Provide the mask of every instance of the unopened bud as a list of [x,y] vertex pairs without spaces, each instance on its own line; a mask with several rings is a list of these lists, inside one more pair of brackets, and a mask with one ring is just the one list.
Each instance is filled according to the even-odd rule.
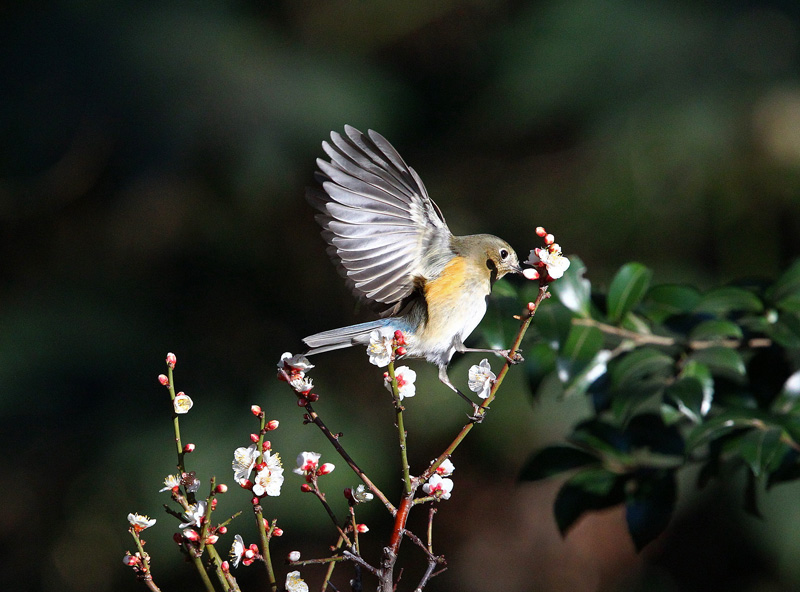
[[270,420],[265,426],[265,428],[269,431],[276,430],[279,426],[279,421],[277,420]]
[[186,453],[191,453],[196,449],[195,444],[191,443],[187,443],[183,448],[183,452]]
[[254,496],[251,500],[251,503],[255,506],[259,504],[260,503],[260,499],[258,496]]
[[303,483],[300,488],[302,492],[309,492],[312,490],[311,486],[307,483]]
[[129,566],[133,566],[138,564],[140,560],[136,557],[128,554],[124,556],[123,561],[124,564]]
[[369,531],[369,529],[366,524],[358,524],[356,527],[356,531],[359,533],[365,533]]
[[248,479],[246,479],[240,482],[240,486],[245,489],[252,489],[253,485],[253,482]]
[[540,275],[538,271],[535,269],[529,268],[525,268],[527,269],[524,269],[522,273],[523,273],[524,277],[530,280],[534,280],[539,279]]
[[318,472],[319,475],[323,475],[331,473],[335,468],[335,465],[331,463],[325,463],[319,467]]
[[319,400],[319,394],[309,393],[307,396],[307,401],[311,403],[315,402]]
[[530,312],[534,312],[536,309],[536,304],[533,302],[529,302],[527,306],[528,311]]
[[226,560],[220,564],[220,568],[221,568],[223,572],[228,573],[230,569],[229,562]]
[[212,498],[210,505],[212,510],[215,510],[217,506],[218,502],[217,498]]
[[347,487],[349,488],[345,488],[343,492],[345,499],[349,500],[353,500],[353,493],[352,488]]
[[226,493],[228,490],[228,486],[225,484],[220,484],[215,487],[215,492],[218,493]]
[[540,237],[544,237],[547,233],[544,227],[540,226],[537,226],[535,230],[536,235]]
[[213,534],[206,537],[206,543],[209,544],[214,544],[219,540],[219,536],[215,534]]
[[298,397],[297,401],[297,405],[301,407],[304,407],[309,402],[307,398],[308,397]]
[[395,351],[398,356],[402,356],[406,354],[407,352],[406,348],[403,346],[398,346]]
[[397,329],[394,333],[394,341],[395,339],[397,345],[405,345],[405,340],[403,332]]
[[176,357],[174,353],[168,353],[166,357],[166,362],[170,369],[171,368],[175,369],[174,368],[176,364]]
[[265,440],[262,444],[262,449],[263,451],[267,451],[271,449],[271,443],[269,440]]
[[272,532],[272,536],[277,537],[281,537],[284,533],[283,529],[279,528],[280,527],[275,527]]
[[253,468],[257,472],[261,472],[265,467],[266,469],[267,463],[262,461],[263,462],[255,464]]
[[256,441],[257,443],[259,439],[259,435],[254,433],[251,433],[250,436],[251,441],[255,443]]
[[183,536],[187,539],[194,542],[195,541],[199,540],[199,535],[195,530],[191,529],[185,529],[183,532]]
[[555,239],[554,235],[549,233],[544,237],[544,241],[546,245],[550,245],[554,243]]
[[174,533],[173,536],[173,541],[178,544],[181,545],[183,541],[182,542],[182,537],[180,533]]
[[287,558],[290,562],[294,562],[299,561],[301,557],[301,553],[298,551],[292,551],[288,554]]
[[159,374],[158,379],[159,383],[164,386],[168,386],[169,384],[169,380],[167,376],[163,374]]
[[252,405],[251,408],[251,413],[256,416],[259,416],[262,412],[262,410],[260,406],[256,405]]
[[222,534],[224,534],[223,535],[227,533],[227,527],[225,526],[219,526],[217,529],[217,533]]

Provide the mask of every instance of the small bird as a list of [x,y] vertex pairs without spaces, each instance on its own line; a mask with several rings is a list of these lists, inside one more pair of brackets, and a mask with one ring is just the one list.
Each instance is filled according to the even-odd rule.
[[377,329],[401,330],[404,334],[407,356],[421,358],[438,365],[440,381],[469,401],[450,381],[446,368],[455,352],[492,352],[511,360],[508,350],[476,349],[465,348],[464,342],[483,318],[493,283],[509,273],[523,273],[516,253],[506,241],[489,234],[454,236],[449,229],[440,209],[429,196],[420,178],[383,136],[371,129],[366,135],[350,126],[344,126],[345,135],[331,132],[332,143],[322,142],[323,148],[331,160],[316,159],[319,169],[314,175],[322,188],[308,188],[307,199],[320,213],[315,217],[321,227],[328,253],[353,294],[379,316],[378,320],[321,332],[304,338],[309,355],[370,342],[370,334]]

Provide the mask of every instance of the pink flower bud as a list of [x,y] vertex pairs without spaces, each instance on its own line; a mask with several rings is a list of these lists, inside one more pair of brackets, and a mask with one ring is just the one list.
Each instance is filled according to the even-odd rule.
[[267,466],[266,462],[261,461],[263,462],[255,464],[253,468],[257,472],[259,472],[263,470]]
[[253,415],[258,416],[262,413],[262,409],[257,405],[252,405],[251,407],[251,411]]
[[225,493],[229,490],[226,484],[220,484],[215,487],[215,492],[218,493]]
[[279,528],[280,527],[275,527],[272,532],[272,536],[277,537],[281,537],[284,533],[283,529]]
[[297,401],[297,405],[301,407],[304,407],[309,402],[307,398],[305,397],[298,397]]
[[546,245],[550,245],[554,243],[555,239],[553,234],[548,234],[544,237],[544,241]]
[[395,351],[398,356],[402,356],[406,354],[407,352],[406,348],[403,346],[399,346],[401,347],[397,347]]
[[211,501],[211,509],[214,510],[216,509],[218,501],[215,497]]
[[403,332],[397,329],[394,333],[394,339],[397,345],[404,345],[406,344]]
[[240,484],[241,487],[245,489],[252,489],[253,485],[253,482],[248,479],[244,479]]
[[277,420],[271,420],[266,424],[265,428],[266,427],[267,431],[271,431],[277,429],[279,426],[279,421]]
[[187,443],[184,447],[183,449],[184,453],[192,453],[195,449],[195,444],[191,443]]
[[307,483],[303,483],[300,488],[302,492],[309,492],[312,490],[310,485]]
[[309,393],[307,397],[308,402],[315,402],[319,400],[319,394]]
[[323,475],[331,473],[335,468],[335,465],[331,463],[325,463],[319,467],[318,472],[319,475]]
[[183,536],[187,539],[194,542],[198,540],[199,540],[199,535],[195,530],[191,529],[185,529],[183,532]]
[[229,573],[230,569],[229,562],[226,560],[220,564],[220,567],[224,573]]
[[163,374],[159,374],[158,379],[159,383],[164,386],[168,386],[169,384],[169,380],[167,376]]
[[216,529],[217,531],[217,533],[222,534],[224,534],[223,535],[227,533],[227,527],[225,526],[220,526]]
[[254,496],[251,500],[252,505],[257,505],[260,503],[260,499],[258,496]]
[[125,555],[123,559],[123,563],[126,565],[131,566],[137,565],[139,563],[139,559],[137,557],[130,555]]
[[541,226],[537,226],[535,230],[536,235],[540,237],[544,237],[547,234],[545,228]]
[[262,449],[263,451],[267,451],[271,449],[271,443],[269,440],[265,440],[262,444]]
[[176,357],[174,353],[168,353],[166,357],[166,362],[169,367],[174,369],[174,368],[176,364]]
[[356,531],[359,533],[365,533],[369,531],[369,529],[366,524],[358,524],[356,527]]
[[254,433],[251,433],[250,436],[251,441],[255,443],[256,441],[257,443],[259,439],[259,435]]
[[523,276],[530,280],[534,280],[539,279],[540,275],[538,271],[534,269],[528,268],[527,268],[523,270]]
[[219,540],[219,536],[215,534],[213,534],[206,537],[206,543],[209,544],[214,544]]
[[352,490],[352,488],[347,487],[349,488],[345,488],[343,492],[344,496],[347,500],[354,500]]
[[287,558],[290,562],[294,562],[299,561],[301,557],[301,553],[298,551],[292,551],[288,554]]

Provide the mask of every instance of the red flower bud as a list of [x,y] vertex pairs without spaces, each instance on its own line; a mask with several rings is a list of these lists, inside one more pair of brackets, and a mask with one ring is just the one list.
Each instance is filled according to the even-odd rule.
[[277,537],[283,536],[284,532],[281,528],[277,527],[275,527],[272,532],[272,536]]
[[404,345],[406,344],[403,332],[397,329],[394,333],[394,339],[397,345]]
[[169,386],[169,380],[167,376],[163,374],[159,374],[158,379],[159,383],[164,386]]
[[218,534],[223,534],[223,535],[227,533],[227,527],[225,526],[219,526],[216,530]]
[[262,451],[267,451],[271,449],[271,442],[267,440],[265,440],[262,444]]
[[335,467],[336,466],[331,463],[325,463],[319,467],[318,472],[319,475],[323,475],[331,473],[334,469]]
[[369,531],[369,529],[366,524],[361,523],[363,524],[358,524],[356,527],[356,531],[359,533],[365,533]]
[[185,529],[183,532],[183,536],[187,539],[194,542],[195,541],[199,540],[199,535],[195,530],[191,529]]
[[402,356],[406,354],[407,352],[406,348],[403,346],[399,346],[401,347],[397,347],[395,351],[398,356]]
[[211,509],[214,510],[216,509],[218,501],[217,498],[213,498],[211,501]]
[[251,411],[253,415],[258,416],[262,413],[262,409],[257,405],[252,405],[251,407]]
[[224,561],[220,564],[220,567],[224,573],[229,573],[230,568],[228,560]]
[[319,395],[313,393],[309,393],[307,396],[307,401],[311,403],[315,402],[319,400]]
[[174,368],[176,364],[176,357],[174,353],[168,353],[166,357],[166,362],[169,367],[174,369]]
[[345,498],[350,501],[354,499],[353,497],[352,488],[349,488],[349,487],[344,489],[343,493]]
[[220,484],[215,487],[215,492],[218,493],[226,493],[228,490],[228,486],[225,484]]
[[213,534],[206,537],[206,543],[209,544],[214,544],[219,540],[219,536],[215,534]]
[[254,433],[251,433],[250,436],[251,441],[255,443],[256,441],[257,443],[259,439],[259,435]]
[[307,483],[303,483],[300,488],[302,492],[308,492],[312,491],[311,486]]
[[182,537],[180,533],[174,533],[173,536],[173,541],[178,544],[182,544]]
[[260,499],[258,496],[254,496],[251,500],[251,502],[254,506],[259,504],[260,503]]
[[309,402],[307,398],[305,397],[298,397],[297,401],[297,405],[301,407],[304,407]]
[[196,446],[192,443],[187,443],[184,447],[183,449],[184,453],[190,453],[194,451]]
[[254,465],[254,470],[257,472],[259,472],[263,470],[267,466],[266,462],[262,462]]
[[125,555],[123,559],[123,563],[126,565],[131,566],[137,565],[139,562],[139,558],[136,557],[132,555]]
[[253,482],[248,479],[244,479],[240,484],[241,487],[245,489],[252,489],[253,485]]
[[277,429],[279,426],[279,421],[277,420],[270,420],[265,426],[267,431],[271,431]]
[[555,239],[553,234],[548,234],[544,237],[544,241],[546,245],[550,245],[554,243]]
[[535,230],[536,235],[540,237],[544,237],[547,233],[544,227],[540,226],[537,226]]

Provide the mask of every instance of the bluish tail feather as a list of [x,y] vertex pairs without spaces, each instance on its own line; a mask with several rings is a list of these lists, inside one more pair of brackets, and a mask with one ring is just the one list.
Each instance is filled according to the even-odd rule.
[[311,348],[305,355],[311,355],[324,352],[348,347],[360,344],[365,344],[369,342],[369,335],[372,331],[386,326],[392,324],[393,319],[381,319],[379,320],[348,326],[330,330],[319,333],[303,338],[304,343]]

